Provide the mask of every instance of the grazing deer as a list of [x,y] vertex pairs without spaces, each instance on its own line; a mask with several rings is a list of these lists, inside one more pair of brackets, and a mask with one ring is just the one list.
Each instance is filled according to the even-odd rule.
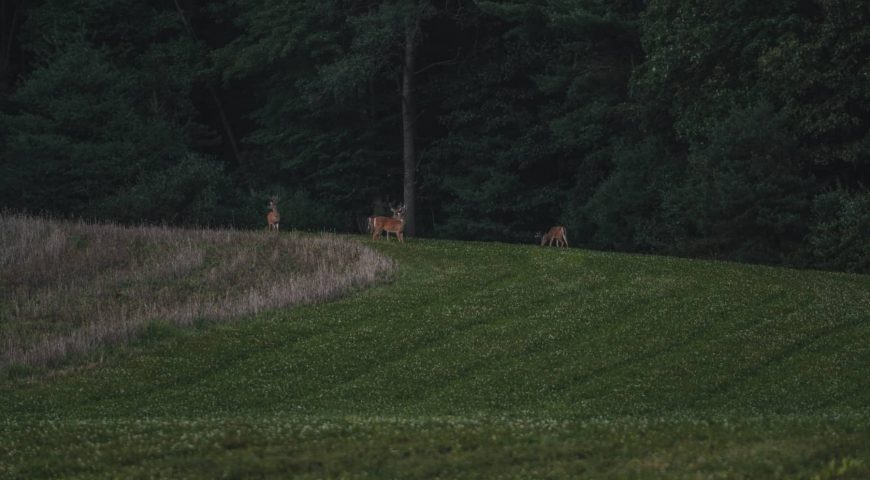
[[270,211],[267,215],[267,230],[273,230],[278,231],[279,229],[280,215],[278,211],[277,204],[277,199],[273,197],[270,200],[268,207]]
[[395,233],[399,241],[403,243],[403,232],[405,225],[405,207],[401,204],[398,209],[390,207],[393,213],[393,217],[375,216],[369,218],[369,223],[372,234],[372,239],[377,240],[382,232],[387,232],[387,240],[389,240],[389,233]]
[[557,247],[563,246],[567,248],[568,244],[566,233],[566,230],[564,226],[554,226],[546,233],[541,237],[541,246],[545,246],[545,244],[552,246],[553,242],[555,241]]

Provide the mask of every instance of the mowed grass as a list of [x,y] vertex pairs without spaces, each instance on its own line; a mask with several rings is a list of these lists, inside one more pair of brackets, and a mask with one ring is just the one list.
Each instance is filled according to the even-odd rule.
[[106,351],[103,362],[85,362],[28,376],[11,376],[0,382],[0,477],[23,478],[201,477],[516,478],[870,478],[870,277],[680,259],[512,245],[414,240],[402,244],[365,241],[400,263],[394,280],[332,303],[265,312],[245,321],[192,328],[152,325],[144,339],[130,346]]

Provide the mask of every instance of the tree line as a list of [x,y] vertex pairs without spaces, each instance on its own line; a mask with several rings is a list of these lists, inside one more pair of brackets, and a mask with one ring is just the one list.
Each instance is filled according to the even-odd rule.
[[693,0],[244,0],[7,0],[0,8],[0,205],[9,209],[137,223],[151,222],[264,228],[268,198],[278,197],[283,227],[354,232],[364,227],[365,218],[404,201],[409,236],[528,242],[554,224],[566,225],[573,244],[599,248],[868,272],[870,261],[870,2],[837,0],[717,1]]

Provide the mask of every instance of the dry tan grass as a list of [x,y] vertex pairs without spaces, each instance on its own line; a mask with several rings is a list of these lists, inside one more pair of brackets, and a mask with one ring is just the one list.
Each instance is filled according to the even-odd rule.
[[160,320],[183,326],[201,319],[212,320],[235,319],[269,309],[328,300],[354,288],[386,278],[395,267],[392,261],[360,244],[337,236],[215,230],[190,230],[160,227],[125,228],[114,225],[66,222],[0,213],[0,368],[12,365],[50,365],[72,354],[85,353],[102,344],[118,344],[136,337],[151,320]]

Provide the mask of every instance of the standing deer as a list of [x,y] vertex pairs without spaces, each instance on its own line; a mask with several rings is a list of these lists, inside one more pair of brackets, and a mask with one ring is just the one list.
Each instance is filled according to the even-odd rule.
[[267,230],[273,230],[278,231],[279,229],[280,215],[278,211],[277,204],[277,199],[273,197],[270,200],[268,207],[270,211],[267,215]]
[[[371,234],[374,229],[374,219],[379,217],[374,215],[367,218],[367,232]],[[403,208],[399,209],[395,209],[390,206],[390,208],[393,212],[392,218],[399,220],[399,211],[404,212]],[[387,240],[389,240],[390,232],[386,231]],[[380,218],[386,218],[385,216]]]
[[389,233],[395,233],[399,241],[403,243],[403,233],[405,225],[405,207],[401,204],[398,209],[390,207],[393,213],[393,217],[375,216],[369,218],[369,225],[372,232],[372,239],[377,240],[382,232],[387,232],[387,240],[389,240]]
[[568,243],[566,234],[566,230],[564,226],[554,226],[541,237],[541,246],[545,246],[545,244],[552,246],[553,242],[555,241],[557,247],[567,247]]

